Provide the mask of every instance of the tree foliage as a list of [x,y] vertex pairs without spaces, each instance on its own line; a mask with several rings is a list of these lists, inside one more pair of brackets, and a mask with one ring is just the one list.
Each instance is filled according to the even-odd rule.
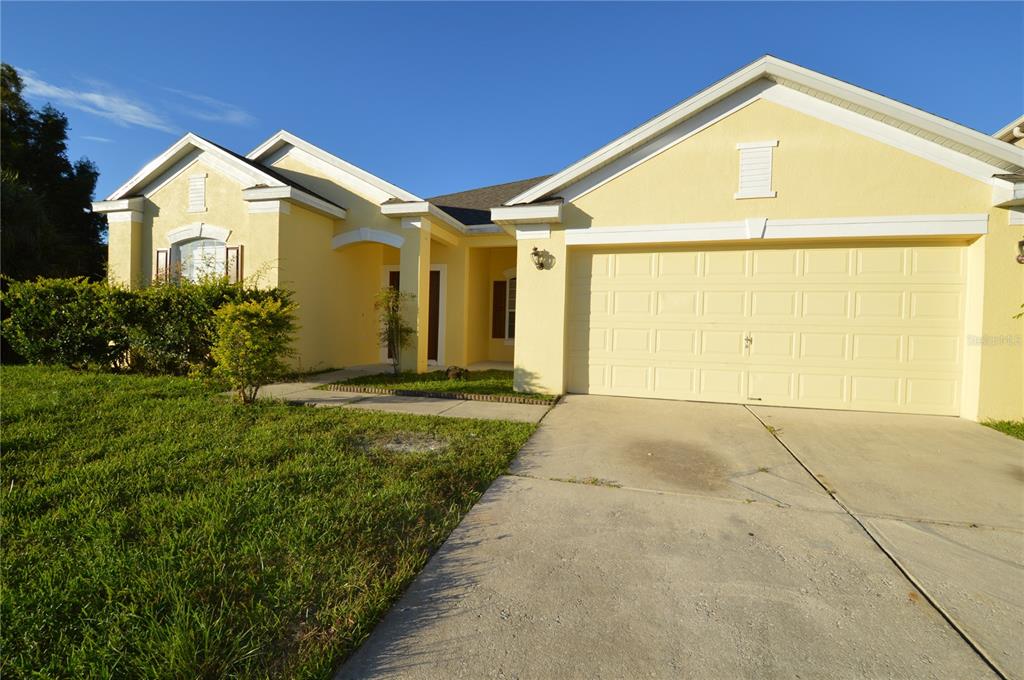
[[16,70],[7,63],[0,66],[0,110],[0,233],[1,237],[0,270],[11,279],[25,280],[39,276],[85,276],[96,279],[103,276],[106,259],[102,236],[106,228],[106,217],[91,212],[90,207],[98,176],[96,166],[86,158],[71,162],[67,155],[68,120],[64,114],[49,105],[37,110],[22,97],[23,82]]

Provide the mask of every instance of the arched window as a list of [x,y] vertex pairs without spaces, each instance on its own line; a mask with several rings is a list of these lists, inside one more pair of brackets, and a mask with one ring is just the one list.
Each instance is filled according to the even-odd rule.
[[216,239],[208,238],[199,238],[174,245],[171,249],[171,272],[182,279],[194,282],[226,276],[227,268],[227,248],[224,242]]

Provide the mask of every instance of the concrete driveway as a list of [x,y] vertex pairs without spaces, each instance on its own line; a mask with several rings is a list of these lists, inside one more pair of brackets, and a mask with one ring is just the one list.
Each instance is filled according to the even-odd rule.
[[550,412],[507,474],[494,483],[360,649],[341,670],[340,677],[691,677],[695,678],[774,677],[996,677],[992,664],[1011,677],[1024,677],[1020,655],[1024,544],[1021,469],[1024,445],[1001,434],[955,419],[766,408],[572,395]]

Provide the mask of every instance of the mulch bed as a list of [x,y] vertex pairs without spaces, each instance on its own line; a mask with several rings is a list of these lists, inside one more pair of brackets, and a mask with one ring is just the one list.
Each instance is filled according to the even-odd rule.
[[506,403],[550,406],[556,403],[558,399],[548,400],[525,396],[498,395],[452,392],[439,392],[399,389],[360,385],[335,384],[323,385],[323,389],[346,392],[385,395],[420,397]]

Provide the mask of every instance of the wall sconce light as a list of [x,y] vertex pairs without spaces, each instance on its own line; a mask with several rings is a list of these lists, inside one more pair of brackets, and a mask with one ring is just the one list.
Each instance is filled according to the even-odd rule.
[[538,247],[534,246],[531,253],[531,257],[535,266],[538,270],[542,270],[546,268],[547,257],[547,253],[538,249]]
[[1024,264],[1024,240],[1018,241],[1018,254],[1016,258],[1018,264]]

